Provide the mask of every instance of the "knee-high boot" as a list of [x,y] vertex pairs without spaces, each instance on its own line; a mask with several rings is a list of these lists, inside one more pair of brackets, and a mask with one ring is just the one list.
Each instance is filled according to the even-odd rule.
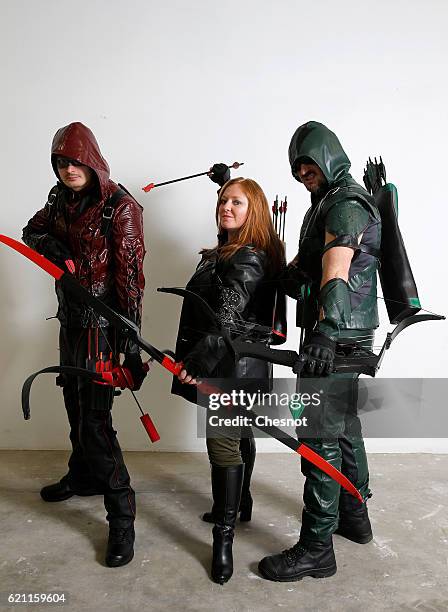
[[[251,521],[253,502],[250,490],[251,479],[255,461],[256,453],[256,448],[255,439],[251,437],[240,439],[240,451],[242,460],[244,464],[244,474],[242,488],[241,500],[239,508],[240,516],[240,521]],[[202,516],[203,521],[211,523],[215,523],[214,508],[209,512],[205,512]]]
[[240,442],[240,449],[241,455],[244,465],[244,475],[242,489],[241,500],[239,509],[240,515],[240,521],[251,521],[253,502],[250,490],[251,479],[255,461],[256,453],[256,447],[255,440],[252,436],[247,438],[242,438]]
[[241,491],[243,479],[244,465],[240,464],[236,466],[224,467],[213,465],[211,469],[215,524],[213,531],[213,553],[211,575],[213,581],[219,584],[223,584],[229,580],[233,573],[233,558],[232,549],[235,523],[241,497]]

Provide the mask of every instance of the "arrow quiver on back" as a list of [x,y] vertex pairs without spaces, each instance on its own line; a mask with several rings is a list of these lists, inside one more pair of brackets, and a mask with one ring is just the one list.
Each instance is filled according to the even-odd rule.
[[[287,336],[287,302],[286,295],[282,288],[277,286],[273,311],[271,345],[280,345],[286,342]],[[278,197],[277,195],[272,208],[274,228],[285,246],[284,240],[285,222],[287,206],[285,197],[285,202],[281,202],[280,208],[278,205]],[[281,231],[282,225],[283,220],[283,235]],[[280,219],[278,218],[280,213]]]
[[272,339],[271,344],[276,345],[280,345],[287,341],[287,306],[286,295],[282,289],[279,286],[276,290],[275,302],[273,311],[272,334]]
[[395,185],[386,182],[386,173],[384,165],[380,156],[380,162],[373,162],[369,157],[363,178],[366,188],[373,196],[381,217],[382,225],[381,248],[379,275],[390,323],[395,324],[410,316],[415,314],[421,310],[421,306],[416,285],[401,233],[398,223],[398,194]]

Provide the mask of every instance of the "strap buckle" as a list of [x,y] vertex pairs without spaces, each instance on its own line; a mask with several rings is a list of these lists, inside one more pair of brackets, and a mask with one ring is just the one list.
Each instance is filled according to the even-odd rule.
[[108,221],[112,219],[114,211],[114,207],[110,206],[105,206],[103,210],[103,219],[108,220]]
[[51,192],[48,197],[48,199],[47,203],[49,206],[49,207],[53,206],[54,203],[56,199],[57,194],[55,192]]

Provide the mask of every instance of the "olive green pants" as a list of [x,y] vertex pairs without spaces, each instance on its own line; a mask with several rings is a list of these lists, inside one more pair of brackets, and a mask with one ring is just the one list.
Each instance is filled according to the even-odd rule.
[[241,428],[235,428],[230,432],[223,432],[222,436],[215,433],[213,437],[208,437],[206,441],[209,459],[211,464],[222,467],[227,467],[239,465],[243,463],[240,447],[240,442],[242,438],[250,438],[254,436],[250,427],[243,427]]

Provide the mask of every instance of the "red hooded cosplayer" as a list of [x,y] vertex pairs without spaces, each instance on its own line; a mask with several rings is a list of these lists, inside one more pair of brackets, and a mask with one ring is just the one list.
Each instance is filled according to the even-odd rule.
[[[34,215],[22,232],[24,242],[64,269],[68,268],[89,292],[140,326],[145,282],[143,273],[144,245],[142,208],[131,196],[110,179],[110,171],[91,130],[78,121],[58,130],[52,142],[51,162],[59,183],[51,189],[46,205]],[[103,494],[110,528],[106,562],[108,566],[124,565],[133,558],[135,506],[135,496],[112,423],[113,388],[92,383],[84,379],[63,374],[57,378],[62,389],[69,421],[72,451],[68,464],[68,473],[57,483],[41,489],[41,497],[47,502],[58,502],[77,495]],[[56,281],[56,291],[59,305],[57,315],[61,325],[59,342],[61,365],[92,369],[109,369],[118,362],[120,352],[125,354],[124,366],[131,370],[135,389],[139,388],[145,376],[138,347],[122,340],[108,322],[86,305],[66,294]]]

